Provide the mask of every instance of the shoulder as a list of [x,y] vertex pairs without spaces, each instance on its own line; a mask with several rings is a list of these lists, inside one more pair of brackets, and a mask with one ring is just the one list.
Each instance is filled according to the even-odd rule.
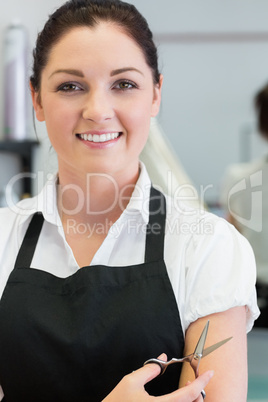
[[18,237],[21,230],[29,221],[32,216],[37,210],[36,197],[23,200],[16,204],[13,204],[8,207],[0,208],[0,247],[8,241],[9,241],[11,237]]
[[178,221],[177,228],[178,226],[180,232],[187,240],[187,247],[189,248],[189,252],[198,254],[199,255],[208,253],[212,255],[220,254],[223,256],[224,252],[228,253],[225,258],[232,253],[233,255],[240,254],[241,258],[244,254],[248,257],[253,258],[253,251],[247,239],[231,224],[225,219],[205,210],[202,207],[198,208],[193,208],[185,207],[184,210],[173,211],[171,220],[174,226],[174,222]]
[[197,272],[199,269],[208,271],[211,270],[218,270],[221,275],[221,266],[227,272],[231,273],[234,265],[239,265],[233,270],[243,270],[245,266],[249,267],[248,271],[252,277],[255,275],[255,260],[252,248],[246,238],[239,233],[234,226],[229,223],[224,219],[201,208],[191,208],[182,204],[178,206],[171,204],[171,200],[167,198],[167,215],[165,245],[165,258],[169,261],[180,261],[179,265],[173,265],[173,269],[179,269],[183,271],[185,275],[187,270],[192,270]]
[[[194,209],[181,205],[180,210],[173,205],[170,212],[167,216],[167,221],[165,245],[165,259],[168,271],[174,287],[175,291],[179,292],[178,299],[184,322],[184,328],[188,327],[189,323],[194,321],[198,318],[213,313],[227,310],[232,307],[242,305],[248,305],[248,330],[252,326],[253,320],[258,314],[255,291],[256,269],[254,254],[250,245],[246,238],[239,233],[235,228],[224,219],[202,209]],[[167,198],[167,203],[171,202]]]
[[7,280],[14,266],[17,255],[26,230],[33,214],[33,200],[29,199],[20,202],[9,207],[0,208],[0,299]]
[[197,245],[201,243],[208,243],[212,241],[217,241],[223,238],[238,238],[238,241],[243,241],[242,237],[233,226],[224,219],[208,211],[201,206],[196,208],[189,205],[183,200],[179,200],[168,196],[166,196],[167,204],[167,218],[166,229],[167,233],[173,228],[173,232],[172,234],[180,237],[180,241],[187,241]]

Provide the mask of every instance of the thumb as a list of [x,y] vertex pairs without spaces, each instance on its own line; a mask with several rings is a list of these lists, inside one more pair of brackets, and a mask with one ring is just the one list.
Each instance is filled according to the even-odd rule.
[[194,381],[190,382],[187,382],[186,386],[179,389],[165,396],[167,398],[162,400],[165,401],[173,401],[177,400],[186,401],[194,401],[198,400],[199,401],[201,397],[201,392],[206,386],[212,377],[214,373],[213,371],[208,371],[197,377]]
[[198,383],[198,386],[201,386],[203,390],[206,386],[209,382],[213,376],[214,375],[214,371],[212,370],[208,371],[207,371],[196,378],[194,382]]
[[[131,376],[133,376],[139,385],[143,386],[159,375],[161,373],[161,369],[159,365],[155,363],[150,363],[137,370],[132,373]],[[167,356],[163,352],[158,358],[158,359],[166,361],[167,360]]]
[[191,390],[196,397],[200,394],[201,390],[204,389],[214,375],[214,371],[210,370],[212,371],[207,371],[201,375],[197,377],[194,381],[189,384],[187,384],[187,388]]

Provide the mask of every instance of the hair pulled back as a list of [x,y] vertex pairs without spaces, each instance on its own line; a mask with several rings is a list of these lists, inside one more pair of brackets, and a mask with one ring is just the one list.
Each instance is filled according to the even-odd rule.
[[136,42],[143,52],[145,59],[153,74],[153,80],[155,84],[159,83],[160,74],[158,68],[158,61],[157,50],[153,40],[153,36],[146,20],[133,5],[119,0],[69,0],[54,12],[50,16],[43,29],[38,35],[35,48],[33,52],[33,70],[30,81],[35,91],[40,92],[42,70],[46,67],[52,47],[66,34],[73,28],[86,26],[92,28],[101,22],[111,22],[122,28],[125,33]]
[[268,139],[268,84],[258,92],[255,97],[255,104],[256,110],[258,114],[258,129],[264,138]]

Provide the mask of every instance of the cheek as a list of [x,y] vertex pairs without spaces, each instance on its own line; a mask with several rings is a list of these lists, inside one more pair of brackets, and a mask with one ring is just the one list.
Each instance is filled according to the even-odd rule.
[[148,138],[150,127],[151,120],[150,115],[147,111],[141,108],[136,109],[138,110],[132,110],[129,114],[127,130],[127,141],[129,145],[135,153],[140,154],[146,143]]
[[138,138],[144,137],[144,141],[146,141],[149,133],[151,120],[150,110],[151,110],[149,106],[144,105],[144,108],[139,108],[132,114],[131,112],[131,123],[135,131]]
[[133,126],[133,129],[139,128],[139,130],[143,132],[147,130],[150,125],[152,105],[151,99],[149,98],[140,97],[140,98],[135,99],[135,102],[130,102],[129,104],[127,101],[124,105],[124,109],[120,110],[124,112],[120,116],[124,116],[124,120],[128,123],[128,127],[130,130]]
[[48,133],[49,137],[66,136],[70,133],[75,122],[76,118],[74,110],[63,105],[54,105],[52,101],[45,106],[48,106],[44,108],[44,114]]

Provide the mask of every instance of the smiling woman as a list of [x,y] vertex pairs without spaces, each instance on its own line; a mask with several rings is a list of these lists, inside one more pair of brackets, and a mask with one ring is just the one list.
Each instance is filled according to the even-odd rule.
[[[42,73],[39,93],[32,89],[33,100],[37,118],[41,121],[45,120],[49,136],[58,156],[60,181],[63,185],[70,171],[76,170],[79,177],[79,185],[84,186],[87,172],[95,172],[122,176],[122,182],[118,185],[135,184],[138,176],[139,155],[146,142],[150,125],[150,119],[157,114],[160,102],[161,86],[161,77],[158,84],[154,85],[151,68],[147,64],[141,49],[129,36],[122,34],[122,30],[110,23],[102,22],[93,28],[81,27],[75,27],[70,30],[55,44],[45,67]],[[51,112],[57,109],[57,114]],[[60,123],[57,115],[61,116]]]
[[[58,172],[37,197],[21,201],[15,210],[10,207],[0,211],[0,311],[0,383],[7,401],[47,402],[100,401],[110,402],[147,401],[201,402],[207,391],[207,401],[245,401],[247,389],[246,336],[258,314],[255,289],[255,266],[252,251],[245,239],[228,223],[202,210],[190,209],[153,188],[145,167],[138,158],[147,140],[152,117],[157,115],[160,105],[163,78],[158,69],[156,48],[148,24],[133,5],[117,0],[73,0],[66,3],[51,15],[43,30],[38,36],[34,54],[33,73],[30,79],[32,98],[37,119],[46,123],[47,131],[58,158]],[[232,341],[207,357],[200,368],[201,375],[195,380],[190,367],[170,367],[161,377],[159,367],[153,363],[142,367],[144,362],[163,353],[160,358],[182,357],[183,353],[192,353],[201,329],[209,318],[211,323],[208,338],[210,344],[232,336]]]

